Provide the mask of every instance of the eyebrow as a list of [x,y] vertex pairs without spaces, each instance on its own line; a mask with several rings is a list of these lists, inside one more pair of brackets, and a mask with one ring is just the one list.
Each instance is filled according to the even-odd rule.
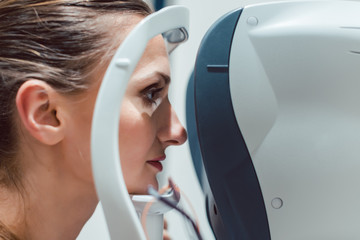
[[161,72],[158,72],[157,70],[156,74],[158,75],[164,80],[165,84],[170,84],[171,80],[170,76]]
[[158,84],[164,81],[165,86],[166,85],[170,84],[171,80],[171,77],[167,74],[164,73],[160,71],[155,71],[147,75],[143,76],[137,80],[144,83],[148,82],[149,79],[154,79],[154,78],[158,80],[157,83]]

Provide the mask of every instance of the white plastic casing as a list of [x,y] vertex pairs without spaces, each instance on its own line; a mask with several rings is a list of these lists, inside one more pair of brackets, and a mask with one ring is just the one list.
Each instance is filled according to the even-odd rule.
[[[172,208],[150,195],[131,195],[131,199],[140,220],[143,216],[143,214],[146,214],[146,229],[149,239],[150,240],[162,240],[163,238],[164,214],[172,209]],[[179,200],[176,200],[173,190],[171,192],[163,194],[161,197],[168,200],[175,204],[177,204]],[[150,207],[146,213],[143,212],[148,203],[151,203]]]
[[299,2],[293,1],[251,6],[244,8],[234,34],[229,65],[231,94],[237,120],[251,155],[261,187],[267,211],[272,239],[281,240],[360,239],[360,54],[360,2],[340,1]]
[[180,6],[170,6],[150,15],[142,20],[131,32],[126,38],[117,50],[112,60],[109,65],[101,85],[97,98],[93,117],[91,139],[92,166],[96,189],[98,196],[102,203],[105,217],[111,239],[121,239],[144,240],[145,236],[136,212],[128,194],[123,177],[120,163],[118,137],[119,139],[119,123],[121,102],[127,86],[128,81],[143,53],[146,47],[148,41],[157,35],[176,29],[188,29],[189,13],[187,8]]

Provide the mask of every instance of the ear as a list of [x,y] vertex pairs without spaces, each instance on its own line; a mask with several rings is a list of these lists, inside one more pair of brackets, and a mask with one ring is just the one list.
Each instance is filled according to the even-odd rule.
[[33,137],[44,144],[51,145],[55,145],[63,139],[63,124],[60,120],[58,110],[59,94],[48,84],[40,80],[30,79],[23,83],[18,90],[16,97],[16,104],[20,119],[24,126]]

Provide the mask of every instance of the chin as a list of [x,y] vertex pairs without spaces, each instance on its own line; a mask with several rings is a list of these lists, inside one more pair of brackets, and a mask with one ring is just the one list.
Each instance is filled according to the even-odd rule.
[[129,194],[138,195],[148,195],[148,188],[150,185],[157,190],[158,190],[159,186],[157,179],[151,181],[147,181],[147,183],[139,185],[134,185],[136,186],[130,187],[128,188],[128,192]]

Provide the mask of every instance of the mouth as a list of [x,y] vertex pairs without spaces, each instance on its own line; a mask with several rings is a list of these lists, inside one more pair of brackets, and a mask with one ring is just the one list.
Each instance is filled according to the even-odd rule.
[[166,156],[162,156],[148,161],[146,162],[149,164],[155,168],[160,172],[164,169],[163,168],[161,161],[165,160]]

